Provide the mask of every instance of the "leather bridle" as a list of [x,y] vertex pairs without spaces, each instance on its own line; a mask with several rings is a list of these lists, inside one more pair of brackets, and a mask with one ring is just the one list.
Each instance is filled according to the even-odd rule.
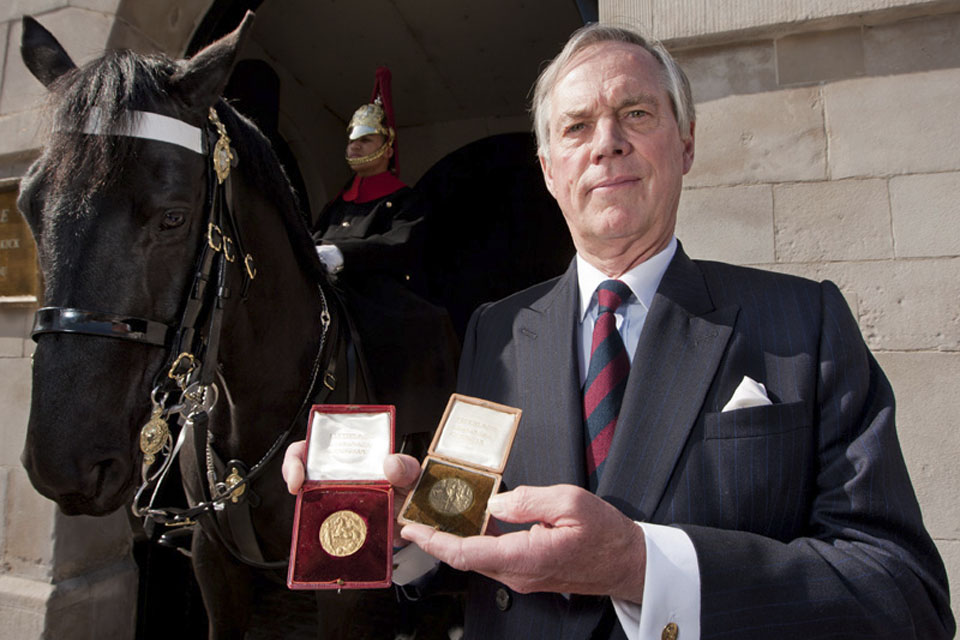
[[[134,125],[122,130],[83,129],[86,134],[125,135],[171,142],[212,157],[207,166],[206,231],[201,240],[196,265],[178,325],[118,313],[61,307],[43,307],[36,312],[32,338],[36,341],[47,334],[72,334],[111,338],[166,349],[166,362],[155,378],[151,395],[152,415],[141,431],[140,441],[144,459],[141,484],[131,505],[134,515],[169,526],[191,525],[198,516],[222,510],[229,503],[238,503],[242,498],[246,488],[279,452],[298,426],[298,418],[312,401],[320,372],[321,362],[332,320],[323,287],[318,284],[322,304],[320,342],[312,368],[309,389],[290,425],[276,439],[261,459],[249,468],[235,460],[229,476],[219,480],[213,462],[212,437],[207,429],[210,412],[217,400],[216,378],[223,313],[227,300],[234,296],[231,265],[242,257],[240,297],[245,300],[248,288],[257,275],[252,255],[245,253],[239,226],[231,206],[232,194],[227,182],[234,159],[228,135],[213,106],[208,113],[211,126],[198,131],[201,144],[191,147],[152,131],[143,132]],[[198,468],[206,470],[206,478],[200,483],[204,494],[200,502],[189,508],[160,508],[152,506],[158,490],[184,440],[188,425],[192,426],[197,449]],[[285,567],[286,561],[268,563],[242,556],[217,530],[216,535],[239,560],[259,568]],[[324,392],[329,393],[334,385],[335,353],[324,375]],[[167,421],[176,416],[181,428],[175,444],[167,426]],[[164,458],[158,469],[149,473],[156,453]],[[177,121],[180,134],[193,126]],[[146,114],[145,122],[156,121],[156,114]],[[148,504],[141,506],[142,499],[149,494]]]

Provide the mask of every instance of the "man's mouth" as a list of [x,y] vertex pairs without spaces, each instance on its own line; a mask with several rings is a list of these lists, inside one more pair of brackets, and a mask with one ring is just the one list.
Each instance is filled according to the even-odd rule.
[[611,189],[612,190],[621,187],[627,187],[639,181],[639,178],[632,176],[617,176],[615,177],[607,178],[593,185],[590,189],[590,191]]

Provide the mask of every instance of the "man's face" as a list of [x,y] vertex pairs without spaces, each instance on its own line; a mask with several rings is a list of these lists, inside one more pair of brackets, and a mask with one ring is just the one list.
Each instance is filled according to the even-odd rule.
[[661,80],[661,67],[654,57],[637,45],[615,42],[603,42],[580,51],[564,69],[550,96],[549,131],[549,158],[540,157],[547,187],[560,206],[578,251],[590,262],[621,265],[623,272],[666,247],[673,233],[682,182],[693,163],[693,126],[688,140],[682,141],[668,95]]
[[[386,140],[385,136],[378,134],[369,134],[348,142],[346,149],[347,158],[358,158],[370,155],[382,147]],[[354,168],[355,172],[362,176],[374,175],[386,171],[389,165],[389,161],[393,154],[392,148],[388,148],[384,154],[375,160]]]

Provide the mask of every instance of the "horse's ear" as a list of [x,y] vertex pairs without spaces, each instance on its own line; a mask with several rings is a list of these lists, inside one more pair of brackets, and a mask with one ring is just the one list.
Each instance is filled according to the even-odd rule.
[[199,109],[206,109],[215,103],[225,88],[242,46],[251,31],[254,15],[252,11],[247,11],[243,20],[234,31],[204,48],[190,59],[180,62],[180,68],[171,79],[172,87],[186,103]]
[[33,75],[48,88],[57,78],[77,67],[54,36],[31,16],[24,16],[22,20],[21,55],[24,62]]

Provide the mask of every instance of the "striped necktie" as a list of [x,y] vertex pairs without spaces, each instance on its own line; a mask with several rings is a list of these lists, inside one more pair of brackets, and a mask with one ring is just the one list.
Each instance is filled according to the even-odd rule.
[[598,315],[593,331],[590,361],[584,388],[583,402],[587,444],[586,457],[589,486],[592,491],[596,490],[599,480],[613,437],[630,367],[628,355],[616,326],[615,312],[632,294],[630,287],[618,280],[606,280],[597,287]]

